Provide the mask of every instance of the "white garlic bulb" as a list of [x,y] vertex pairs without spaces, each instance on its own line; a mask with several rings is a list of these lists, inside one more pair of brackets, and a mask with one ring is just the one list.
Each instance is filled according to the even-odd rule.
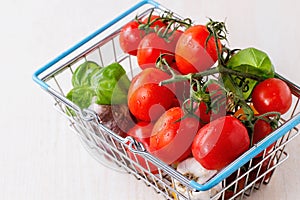
[[[191,157],[179,163],[177,167],[177,171],[186,176],[190,179],[202,184],[209,180],[212,176],[216,174],[217,170],[208,170],[206,169],[198,162],[192,157]],[[208,200],[215,196],[218,192],[222,190],[222,183],[220,183],[214,187],[209,190],[205,191],[200,191],[196,192],[196,191],[187,190],[187,188],[178,181],[175,180],[175,189],[186,196],[190,196],[191,200]],[[179,196],[179,200],[181,199]],[[218,199],[219,197],[215,198]]]

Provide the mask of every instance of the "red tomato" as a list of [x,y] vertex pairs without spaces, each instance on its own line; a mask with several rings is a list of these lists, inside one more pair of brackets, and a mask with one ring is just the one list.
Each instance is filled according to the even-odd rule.
[[156,122],[152,131],[152,135],[150,139],[150,147],[151,153],[163,161],[168,164],[179,162],[191,155],[191,146],[193,139],[200,127],[199,121],[195,118],[191,117],[187,117],[183,119],[184,114],[183,110],[179,107],[175,107],[166,111]]
[[274,111],[279,112],[283,114],[287,112],[291,106],[292,100],[292,96],[291,91],[287,84],[283,81],[279,79],[275,78],[270,78],[261,82],[253,89],[252,96],[252,101],[255,108],[260,114],[264,114],[265,113]]
[[[254,126],[253,137],[253,144],[255,144],[262,140],[263,139],[273,131],[273,130],[270,124],[267,122],[261,119],[259,119],[255,122]],[[267,153],[274,147],[275,143],[274,143],[267,148],[266,153]],[[263,152],[262,152],[255,157],[258,157],[263,156]]]
[[128,105],[131,112],[137,119],[145,121],[153,121],[157,119],[160,115],[172,106],[174,101],[173,101],[175,97],[173,92],[168,89],[169,88],[162,86],[157,85],[159,84],[150,83],[144,85],[140,87],[134,92],[129,100]]
[[144,70],[134,77],[129,88],[128,97],[128,106],[131,113],[138,119],[142,121],[154,121],[167,110],[174,105],[175,92],[175,88],[173,84],[165,86],[159,86],[159,82],[166,79],[171,77],[167,73],[155,68],[150,68]]
[[119,41],[121,47],[124,52],[129,54],[132,55],[136,56],[137,52],[138,46],[140,42],[145,35],[146,34],[144,30],[141,30],[137,27],[139,27],[139,22],[135,21],[131,21],[122,28],[120,32]]
[[[128,92],[128,98],[130,98],[131,97],[133,92],[140,87],[146,84],[151,83],[159,84],[161,81],[172,78],[171,77],[169,74],[168,74],[159,69],[155,68],[151,68],[143,70],[132,79]],[[176,84],[168,84],[163,87],[165,87],[169,88],[171,91],[175,91],[176,86],[174,85]]]
[[[141,142],[146,150],[149,152],[149,150],[150,138],[153,127],[153,123],[146,122],[140,121],[142,122],[139,122],[132,128],[128,131],[128,135],[133,137],[136,141]],[[158,171],[157,167],[149,161],[148,162],[141,156],[137,154],[135,156],[128,148],[127,153],[130,158],[131,159],[139,164],[141,166],[135,165],[135,166],[140,172],[142,171],[141,167],[146,170],[148,170],[148,169],[153,173],[157,173]]]
[[[200,25],[196,25],[187,29],[182,35],[179,39],[176,46],[175,54],[175,58],[179,71],[183,74],[194,73],[201,72],[211,67],[217,60],[217,52],[215,42],[213,36],[209,39],[206,46],[205,45],[207,37],[208,39],[209,33],[206,26]],[[221,49],[221,44],[219,41],[219,46]]]
[[[160,55],[162,54],[171,53],[169,44],[164,39],[160,37],[155,33],[151,33],[147,35],[141,40],[141,41],[138,47],[137,56],[138,63],[141,68],[143,69],[156,67],[156,62]],[[172,62],[174,57],[172,56],[165,56],[166,59],[168,63]]]
[[196,113],[197,114],[198,114],[201,120],[204,124],[209,123],[209,122],[226,115],[226,104],[225,102],[227,98],[225,93],[220,87],[220,86],[214,83],[212,83],[207,86],[206,91],[210,96],[210,98],[211,100],[220,99],[220,101],[224,101],[224,103],[219,102],[215,104],[210,104],[211,107],[209,111],[208,110],[207,104],[203,102],[200,102],[199,107]]
[[198,112],[199,110],[199,116],[202,122],[205,123],[209,123],[211,120],[211,112],[212,114],[211,110],[207,112],[207,107],[206,103],[202,102],[200,102]]
[[219,170],[226,166],[247,150],[248,150],[250,145],[250,141],[247,130],[243,124],[239,120],[234,117],[230,116],[226,116],[217,119],[207,124],[200,129],[194,139],[192,146],[192,153],[195,158],[201,165],[207,169],[212,170]]

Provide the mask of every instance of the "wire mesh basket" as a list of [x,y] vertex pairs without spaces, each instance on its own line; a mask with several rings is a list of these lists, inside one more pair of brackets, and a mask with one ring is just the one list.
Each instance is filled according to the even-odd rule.
[[[121,137],[102,124],[100,119],[94,111],[87,109],[81,109],[66,98],[66,93],[72,88],[71,81],[72,75],[77,67],[85,61],[93,61],[102,66],[106,66],[113,62],[118,62],[125,68],[129,77],[132,78],[138,65],[135,57],[125,54],[121,49],[119,45],[119,34],[120,28],[128,22],[135,18],[136,15],[143,16],[154,10],[154,13],[160,14],[168,9],[153,1],[141,1],[122,14],[87,37],[75,45],[35,72],[33,76],[34,81],[44,90],[53,97],[55,104],[55,108],[67,118],[71,128],[80,138],[87,149],[99,162],[103,163],[104,160],[114,164],[115,168],[131,174],[149,186],[162,195],[167,199],[194,199],[193,194],[211,189],[220,183],[223,187],[210,199],[242,199],[250,194],[255,190],[260,189],[262,184],[267,184],[271,180],[274,170],[288,158],[285,146],[299,134],[297,126],[300,122],[300,108],[299,104],[300,94],[300,88],[279,75],[278,77],[286,82],[292,91],[293,97],[292,107],[289,112],[281,117],[279,128],[273,132],[207,181],[201,184],[185,176],[177,171],[173,168],[150,154],[144,149],[139,147],[137,142],[131,137]],[[266,153],[266,148],[275,143],[271,152]],[[259,159],[254,157],[263,151],[263,156]],[[184,190],[177,188],[175,183],[180,183]],[[73,115],[69,114],[70,109],[76,114]],[[152,172],[155,167],[155,173]]]

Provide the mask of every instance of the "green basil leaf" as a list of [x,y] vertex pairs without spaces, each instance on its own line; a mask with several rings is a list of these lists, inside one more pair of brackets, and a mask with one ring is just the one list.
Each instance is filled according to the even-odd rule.
[[267,78],[274,77],[274,68],[268,55],[264,52],[255,48],[247,48],[238,52],[238,53],[231,57],[227,64],[227,67],[241,72],[245,72],[260,76],[260,77]]
[[78,67],[76,69],[72,76],[72,83],[73,87],[77,87],[85,85],[89,86],[91,85],[90,82],[91,78],[93,75],[94,74],[102,68],[96,63],[92,61],[86,61]]
[[107,66],[101,69],[95,73],[91,79],[91,86],[94,88],[97,95],[96,103],[101,105],[108,104],[117,104],[126,103],[127,101],[127,95],[130,83],[130,81],[127,76],[125,71],[122,66],[118,63],[114,63],[112,64]]
[[[275,71],[270,59],[266,53],[260,50],[250,47],[252,48],[247,48],[240,51],[238,53],[231,57],[226,66],[231,69],[248,74],[255,75],[264,79],[274,77]],[[232,76],[233,80],[234,80],[236,85],[242,88],[244,98],[247,99],[250,97],[253,89],[256,85],[257,81],[247,78]],[[225,77],[224,81],[225,87],[226,85],[230,88],[229,83],[229,79],[228,81]]]
[[94,89],[88,86],[80,86],[74,88],[70,91],[69,92],[66,96],[67,100],[68,99],[77,105],[82,109],[84,108],[88,108],[91,103],[92,103],[93,97],[97,96],[94,90]]

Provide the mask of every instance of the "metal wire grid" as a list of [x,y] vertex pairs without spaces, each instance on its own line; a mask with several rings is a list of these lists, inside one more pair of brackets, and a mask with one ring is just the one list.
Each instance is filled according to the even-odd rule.
[[[134,150],[129,141],[126,143],[108,130],[99,125],[99,121],[96,115],[92,112],[82,112],[74,108],[75,106],[65,98],[59,98],[60,96],[65,97],[65,95],[71,88],[71,78],[75,68],[85,61],[90,60],[94,61],[103,66],[113,62],[119,62],[126,70],[131,79],[136,72],[137,68],[137,63],[135,58],[123,53],[118,44],[118,30],[80,54],[48,74],[43,78],[51,87],[50,94],[54,97],[55,103],[55,108],[69,120],[71,129],[80,137],[89,153],[97,160],[103,164],[110,162],[109,167],[113,162],[115,169],[124,171],[135,176],[138,180],[142,180],[146,185],[152,188],[158,193],[162,194],[167,199],[191,199],[190,193],[194,190],[188,187],[187,180],[184,184],[188,192],[183,194],[176,188],[174,182],[179,181],[177,171],[173,173],[171,167],[163,165],[157,165],[149,160],[147,156],[132,153],[129,149]],[[299,133],[296,127],[277,141],[271,153],[263,152],[264,156],[259,161],[252,159],[245,165],[237,170],[234,174],[222,181],[223,189],[211,199],[242,199],[245,197],[250,196],[253,191],[260,189],[263,184],[268,184],[276,167],[280,165],[288,158],[288,154],[285,150],[286,145]],[[299,88],[287,81],[293,91],[293,108],[289,115],[285,115],[281,120],[282,125],[299,111]],[[73,116],[69,112],[70,109],[74,110],[77,115]],[[152,173],[154,165],[156,173]],[[228,190],[232,191],[229,198]],[[142,14],[147,14],[148,10]],[[183,175],[178,175],[181,179]]]

